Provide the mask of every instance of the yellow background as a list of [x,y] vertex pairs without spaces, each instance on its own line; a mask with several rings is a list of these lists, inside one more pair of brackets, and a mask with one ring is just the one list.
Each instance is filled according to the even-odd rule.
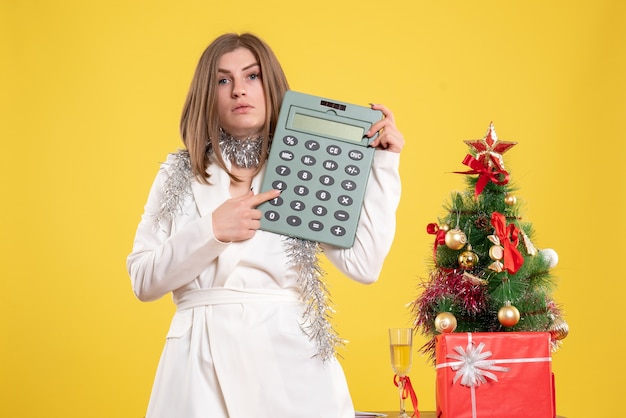
[[[402,158],[403,195],[399,210],[397,237],[380,280],[370,287],[352,283],[328,268],[339,330],[350,342],[342,360],[358,410],[388,410],[398,406],[389,363],[386,328],[411,324],[406,304],[415,298],[419,279],[426,276],[433,237],[425,233],[425,225],[442,214],[442,204],[451,191],[465,188],[463,177],[450,172],[466,168],[460,164],[468,149],[461,140],[482,138],[492,120],[500,139],[519,142],[504,159],[525,205],[524,214],[537,230],[536,246],[555,248],[559,254],[557,299],[563,306],[572,332],[554,358],[558,412],[569,417],[613,417],[622,414],[625,367],[625,282],[623,270],[625,226],[624,193],[626,90],[626,4],[620,0],[568,1],[382,1],[360,0],[306,2],[282,1],[1,0],[0,7],[0,137],[2,141],[0,228],[1,291],[0,308],[0,417],[142,417],[173,306],[168,297],[153,303],[139,303],[133,296],[124,263],[158,163],[179,146],[178,119],[195,64],[206,44],[223,31],[254,31],[274,48],[296,90],[361,104],[380,101],[392,109],[407,142]],[[415,353],[411,376],[423,410],[434,410],[434,371],[426,359]]]

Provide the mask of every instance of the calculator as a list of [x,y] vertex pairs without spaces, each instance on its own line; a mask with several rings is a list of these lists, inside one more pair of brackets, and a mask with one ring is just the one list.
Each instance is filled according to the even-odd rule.
[[374,123],[382,118],[382,111],[289,90],[284,96],[261,188],[261,192],[273,189],[281,190],[280,196],[258,206],[262,213],[260,229],[267,231],[333,245],[342,248],[349,248],[353,245],[367,183],[371,169],[375,149],[368,146],[377,134],[370,138],[364,135]]

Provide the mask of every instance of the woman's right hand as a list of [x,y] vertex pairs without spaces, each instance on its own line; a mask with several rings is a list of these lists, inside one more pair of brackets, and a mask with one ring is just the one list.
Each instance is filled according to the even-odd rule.
[[280,190],[270,190],[256,195],[251,191],[242,196],[228,199],[213,212],[212,217],[213,230],[215,238],[222,242],[234,242],[243,241],[252,238],[260,226],[260,220],[263,212],[255,208],[262,203],[280,196]]

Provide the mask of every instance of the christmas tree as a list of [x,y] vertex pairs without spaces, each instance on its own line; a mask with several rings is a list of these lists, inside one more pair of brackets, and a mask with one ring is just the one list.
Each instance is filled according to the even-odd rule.
[[561,310],[550,294],[556,282],[550,270],[559,262],[555,251],[550,249],[538,250],[533,243],[532,224],[524,221],[520,214],[520,206],[502,155],[518,143],[499,141],[492,122],[484,139],[463,141],[471,148],[463,162],[470,170],[455,173],[466,175],[467,190],[460,192],[454,192],[444,205],[445,215],[436,222],[427,225],[426,231],[434,236],[432,266],[428,279],[421,284],[421,292],[412,305],[415,321],[415,330],[431,338],[420,350],[434,358],[435,337],[438,333],[455,332],[547,331],[551,333],[553,350],[557,349],[561,340],[567,336],[568,327],[562,316]]

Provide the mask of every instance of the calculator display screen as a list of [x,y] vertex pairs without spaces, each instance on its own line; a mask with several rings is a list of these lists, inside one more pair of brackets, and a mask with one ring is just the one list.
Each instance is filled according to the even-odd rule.
[[361,142],[364,134],[364,130],[362,127],[346,124],[302,114],[297,112],[293,114],[292,124],[293,128],[322,136],[329,136],[355,142]]

